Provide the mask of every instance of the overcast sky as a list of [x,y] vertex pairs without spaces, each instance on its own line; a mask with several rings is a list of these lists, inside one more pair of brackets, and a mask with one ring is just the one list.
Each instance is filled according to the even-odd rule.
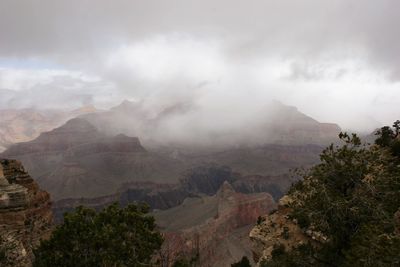
[[0,0],[0,108],[43,107],[76,107],[89,104],[108,108],[124,99],[137,100],[143,99],[156,107],[175,102],[195,102],[202,108],[221,106],[221,112],[235,112],[237,106],[243,109],[266,105],[273,99],[298,107],[303,112],[323,122],[335,122],[345,129],[369,130],[400,118],[400,1],[396,0],[258,0],[157,0],[59,0]]

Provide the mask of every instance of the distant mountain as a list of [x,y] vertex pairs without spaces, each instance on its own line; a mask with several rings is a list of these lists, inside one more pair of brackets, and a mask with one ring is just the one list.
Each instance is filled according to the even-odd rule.
[[[81,204],[98,209],[117,201],[123,204],[134,202],[146,202],[154,209],[157,221],[167,236],[167,243],[173,250],[170,255],[178,253],[190,254],[198,244],[204,266],[219,266],[239,260],[244,254],[250,258],[248,233],[259,215],[269,211],[274,205],[274,199],[280,198],[297,178],[289,174],[290,169],[311,166],[319,161],[319,155],[325,144],[335,140],[340,128],[333,124],[322,124],[292,108],[275,102],[255,121],[249,121],[249,124],[225,131],[219,129],[208,132],[196,127],[197,121],[185,121],[196,109],[192,104],[180,103],[166,107],[157,112],[149,110],[143,103],[126,101],[107,111],[92,112],[91,108],[75,111],[74,118],[51,130],[46,130],[32,140],[11,145],[0,157],[19,159],[42,188],[48,191],[54,201],[53,210],[57,221],[62,220],[62,214]],[[46,121],[49,114],[40,114],[31,121]],[[21,119],[21,124],[25,127],[30,124]],[[212,118],[208,119],[218,128],[218,124]]]
[[24,162],[27,168],[43,187],[49,191],[54,199],[81,197],[97,197],[115,192],[121,184],[134,181],[171,182],[176,182],[179,176],[180,164],[175,160],[154,154],[145,150],[140,143],[138,138],[122,135],[108,136],[100,132],[91,124],[83,119],[75,118],[58,128],[42,134],[33,141],[17,144],[12,146],[1,155],[5,157],[17,158]]
[[31,141],[40,135],[40,133],[51,130],[61,125],[71,118],[84,114],[95,112],[97,112],[96,108],[92,106],[86,106],[79,109],[70,111],[54,110],[40,110],[32,108],[28,109],[6,109],[0,110],[0,152],[5,150],[8,147],[15,143]]
[[271,119],[262,127],[266,132],[270,132],[270,142],[278,144],[312,144],[325,145],[331,142],[336,141],[337,137],[341,130],[337,124],[331,123],[321,123],[314,119],[300,112],[297,108],[290,106],[286,106],[279,102],[273,102],[273,113],[269,118]]
[[[107,111],[91,112],[95,109],[89,107],[72,113],[92,112],[70,120],[60,127],[42,134],[32,141],[14,144],[1,155],[21,160],[32,176],[36,178],[42,187],[50,192],[55,200],[81,198],[98,198],[117,193],[123,184],[140,184],[145,183],[177,185],[188,169],[215,164],[219,166],[228,166],[234,171],[246,176],[277,176],[286,175],[291,168],[310,166],[318,161],[318,155],[323,147],[312,143],[327,142],[334,137],[339,129],[336,125],[321,124],[292,108],[275,102],[272,110],[281,116],[281,120],[269,120],[263,125],[243,129],[244,137],[231,146],[211,146],[206,144],[201,147],[184,143],[168,145],[161,145],[161,141],[152,141],[156,136],[152,132],[157,132],[158,136],[162,135],[162,126],[167,120],[191,111],[193,106],[185,104],[178,104],[169,107],[156,114],[150,114],[141,103],[125,101]],[[245,134],[260,131],[264,129],[267,137],[272,135],[275,139],[272,143],[258,144],[253,142],[255,138],[248,138]],[[45,121],[47,117],[41,113],[27,112],[25,119],[30,115],[33,121]],[[243,191],[259,187],[263,182],[253,180],[242,185]],[[282,180],[279,191],[271,189],[270,193],[283,192],[288,185]],[[147,141],[144,148],[138,138],[128,136],[136,136]],[[235,134],[239,138],[239,133],[227,133],[232,141]],[[15,117],[10,117],[11,122],[16,123]],[[239,143],[247,139],[248,143]],[[271,118],[277,116],[265,116]]]
[[[338,125],[330,123],[321,123],[300,112],[294,107],[286,106],[279,102],[267,103],[263,109],[254,118],[242,119],[235,118],[235,107],[232,107],[232,117],[226,127],[219,126],[215,118],[208,114],[209,118],[204,115],[199,115],[196,106],[189,103],[177,103],[157,110],[149,109],[143,102],[132,102],[125,100],[119,105],[104,112],[88,114],[81,116],[93,124],[101,131],[111,134],[117,134],[122,133],[127,135],[140,137],[146,147],[191,147],[195,149],[229,148],[240,146],[255,146],[267,144],[298,145],[305,145],[310,144],[325,145],[336,140],[337,136],[341,130]],[[220,121],[221,126],[227,121]],[[205,119],[209,122],[199,121]],[[210,126],[216,124],[215,128]]]

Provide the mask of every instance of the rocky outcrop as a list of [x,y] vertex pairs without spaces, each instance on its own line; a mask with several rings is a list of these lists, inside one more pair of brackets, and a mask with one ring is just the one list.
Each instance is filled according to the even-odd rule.
[[[273,209],[275,206],[273,198],[267,193],[252,194],[248,195],[237,193],[228,182],[224,182],[217,194],[213,196],[208,196],[200,198],[188,199],[180,206],[164,211],[154,213],[157,222],[162,228],[166,236],[166,241],[162,253],[171,261],[183,255],[189,258],[198,256],[197,258],[199,266],[228,266],[232,263],[239,260],[242,256],[250,253],[245,247],[240,244],[246,244],[248,237],[239,234],[242,230],[249,232],[248,226],[253,224],[260,215]],[[235,242],[230,242],[231,238],[236,238]]]
[[5,255],[7,263],[3,263],[4,266],[31,266],[33,258],[33,249],[39,244],[40,240],[48,237],[52,228],[53,218],[51,208],[50,195],[46,192],[41,190],[35,182],[24,169],[20,162],[13,160],[6,160],[0,160],[0,229],[1,245]]
[[307,229],[300,228],[295,219],[291,219],[289,216],[291,210],[288,206],[291,200],[286,194],[279,202],[277,211],[276,209],[268,215],[262,216],[255,227],[250,232],[250,238],[252,246],[253,257],[256,262],[260,263],[261,261],[271,259],[273,250],[276,245],[283,245],[286,251],[290,251],[300,245],[309,243],[314,246],[317,246],[327,240],[321,233]]

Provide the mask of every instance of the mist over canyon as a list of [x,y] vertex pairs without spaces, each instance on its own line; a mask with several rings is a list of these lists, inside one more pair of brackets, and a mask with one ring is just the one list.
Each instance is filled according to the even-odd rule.
[[55,1],[1,0],[0,5],[0,267],[145,266],[176,267],[289,267],[398,266],[400,262],[400,171],[400,59],[399,0],[337,0],[329,1],[307,0],[236,0],[168,0],[114,0]]
[[[320,123],[295,109],[275,101],[265,108],[264,122],[258,125],[250,121],[248,125],[232,123],[230,130],[220,128],[212,129],[197,123],[195,119],[188,120],[193,107],[181,105],[173,105],[156,114],[149,113],[140,103],[124,101],[119,105],[108,110],[85,109],[74,118],[62,124],[67,115],[58,117],[56,122],[62,125],[39,135],[30,141],[11,144],[0,156],[19,160],[42,188],[49,192],[53,201],[53,213],[56,222],[61,223],[65,212],[71,211],[80,204],[99,210],[115,202],[125,205],[136,202],[144,202],[150,205],[167,238],[166,244],[172,245],[171,259],[183,256],[192,257],[192,251],[185,242],[191,242],[199,236],[214,231],[215,238],[201,241],[201,261],[204,266],[234,262],[244,255],[250,256],[248,233],[251,225],[258,217],[274,207],[275,203],[298,178],[290,170],[297,168],[307,168],[318,162],[318,155],[326,144],[334,141],[340,129],[336,124]],[[19,116],[29,124],[51,128],[42,117],[27,116],[26,111],[22,110]],[[188,223],[182,226],[170,228],[169,224],[175,224],[173,218],[187,216]],[[191,216],[191,209],[197,209],[198,218]],[[3,132],[4,136],[10,137],[13,131]],[[230,241],[219,242],[228,236]],[[190,203],[197,203],[192,207],[185,207]],[[184,123],[176,124],[181,119]],[[221,198],[224,193],[229,195]]]

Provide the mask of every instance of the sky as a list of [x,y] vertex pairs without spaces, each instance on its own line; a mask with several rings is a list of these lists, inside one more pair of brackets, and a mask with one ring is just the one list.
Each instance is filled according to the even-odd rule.
[[195,103],[200,109],[220,113],[234,113],[246,110],[256,112],[273,100],[297,107],[302,112],[320,121],[338,123],[344,130],[369,131],[400,118],[400,1],[394,0],[206,0],[199,1],[189,0],[112,0],[1,0],[0,5],[0,108],[74,108],[91,104],[101,108],[108,108],[126,99],[146,102],[148,106],[157,110],[176,103]]

